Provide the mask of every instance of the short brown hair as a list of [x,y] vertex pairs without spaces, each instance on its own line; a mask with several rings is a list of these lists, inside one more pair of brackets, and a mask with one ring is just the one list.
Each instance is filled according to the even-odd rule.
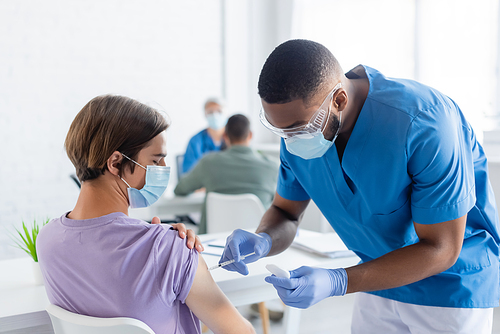
[[[71,125],[65,140],[65,148],[68,156],[75,167],[78,178],[82,182],[94,179],[103,174],[107,167],[107,161],[113,152],[118,151],[133,159],[137,157],[139,151],[145,147],[150,140],[168,128],[169,122],[157,110],[128,97],[112,95],[105,95],[96,97],[87,103],[76,116]],[[128,164],[133,172],[134,164],[125,159],[121,164],[120,171]]]
[[248,138],[250,131],[250,122],[247,117],[241,114],[235,114],[229,118],[226,124],[225,132],[231,143],[240,142],[245,140]]

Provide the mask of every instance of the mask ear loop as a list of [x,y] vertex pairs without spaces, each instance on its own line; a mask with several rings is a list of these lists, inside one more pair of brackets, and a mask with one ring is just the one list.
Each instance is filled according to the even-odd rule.
[[[145,170],[147,171],[147,168],[143,166],[134,160],[130,158],[126,155],[120,152],[122,155],[123,156],[137,165],[141,167]],[[123,179],[120,175],[120,179],[130,188],[133,188]]]
[[120,175],[120,179],[129,187],[127,188],[133,188],[123,179]]

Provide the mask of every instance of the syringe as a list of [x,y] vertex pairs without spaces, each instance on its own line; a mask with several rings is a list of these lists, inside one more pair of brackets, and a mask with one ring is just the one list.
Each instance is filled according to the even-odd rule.
[[[236,262],[235,258],[218,264],[207,269],[210,271],[214,269],[216,269],[230,264]],[[255,255],[255,252],[253,252],[246,255],[241,256],[240,259],[242,260],[252,255]]]

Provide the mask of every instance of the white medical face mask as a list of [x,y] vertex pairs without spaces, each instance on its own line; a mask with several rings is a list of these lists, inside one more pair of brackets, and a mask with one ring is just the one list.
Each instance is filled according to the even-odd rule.
[[[337,138],[341,125],[341,121],[342,111],[339,111],[339,117],[333,116],[332,120],[330,116],[331,110],[330,111],[331,98],[336,90],[341,86],[337,85],[324,101],[319,111],[326,113],[324,117],[324,122],[309,133],[300,133],[291,137],[285,138],[285,143],[287,151],[306,160],[322,157],[330,148]],[[330,141],[324,138],[323,132],[328,124],[330,118],[332,122],[332,127],[337,127],[337,129],[333,129],[335,132],[334,138]]]
[[[297,135],[293,137],[285,139],[285,143],[287,151],[306,160],[322,157],[326,153],[336,140],[341,124],[341,120],[339,116],[338,123],[338,127],[335,135],[332,141],[325,139],[322,130],[314,133]],[[340,111],[339,115],[340,117],[342,113]]]
[[122,153],[123,156],[142,168],[146,170],[145,183],[144,187],[139,190],[131,187],[124,179],[120,177],[123,182],[128,186],[128,192],[129,204],[131,208],[142,208],[150,206],[156,202],[159,199],[166,189],[169,181],[170,171],[170,166],[162,166],[148,165],[145,167],[128,157]]
[[321,132],[320,133],[299,135],[285,140],[286,148],[290,153],[300,157],[306,160],[322,157],[328,150],[332,145],[336,137],[331,141],[326,140]]
[[208,126],[212,129],[217,130],[221,129],[225,126],[227,121],[223,114],[220,112],[214,112],[212,113],[207,115],[206,117],[208,124]]

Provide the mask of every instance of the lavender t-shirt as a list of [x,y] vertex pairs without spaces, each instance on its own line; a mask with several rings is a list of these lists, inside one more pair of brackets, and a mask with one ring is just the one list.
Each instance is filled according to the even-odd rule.
[[191,288],[198,263],[198,252],[187,248],[185,239],[180,238],[177,231],[173,230],[167,225],[151,225],[117,212],[93,219],[83,220],[72,220],[64,216],[52,220],[41,230],[37,240],[37,251],[48,297],[51,303],[75,313],[99,317],[129,317],[138,319],[146,323],[157,333],[201,333],[200,322],[184,302]]

